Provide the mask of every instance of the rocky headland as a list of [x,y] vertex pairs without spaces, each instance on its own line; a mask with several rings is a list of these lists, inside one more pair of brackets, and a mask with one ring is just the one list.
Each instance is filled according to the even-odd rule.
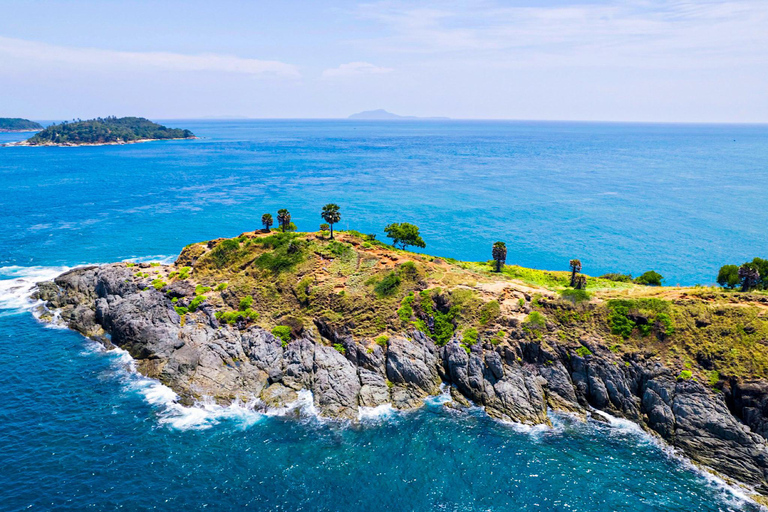
[[225,405],[235,400],[256,401],[266,407],[279,407],[295,400],[300,389],[312,390],[315,405],[323,416],[356,421],[359,408],[389,404],[398,409],[418,408],[426,397],[440,393],[441,383],[450,386],[454,408],[476,404],[498,420],[547,425],[550,409],[599,418],[602,411],[631,420],[674,447],[697,464],[764,494],[768,493],[768,295],[725,293],[713,289],[647,287],[589,277],[588,292],[567,288],[568,274],[509,267],[495,274],[489,264],[459,262],[397,250],[357,232],[337,233],[336,241],[314,234],[256,232],[187,246],[173,265],[120,263],[78,268],[38,285],[35,297],[41,300],[41,318],[51,321],[58,319],[92,339],[128,350],[142,373],[171,387],[188,406],[206,397]]

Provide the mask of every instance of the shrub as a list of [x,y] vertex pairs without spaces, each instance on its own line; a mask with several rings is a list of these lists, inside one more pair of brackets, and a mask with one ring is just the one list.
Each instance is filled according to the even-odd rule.
[[206,299],[206,297],[201,295],[197,295],[192,301],[189,305],[188,308],[190,312],[192,312],[196,311],[199,307]]
[[592,355],[592,352],[585,346],[580,346],[575,351],[577,355],[583,358],[589,355]]
[[559,292],[561,297],[575,304],[582,302],[590,301],[591,296],[587,291],[580,289],[566,289]]
[[385,297],[394,295],[398,290],[402,279],[394,272],[390,272],[378,283],[374,286],[374,291],[378,297]]
[[126,261],[125,266],[131,268],[129,267],[134,267],[136,264],[133,262],[127,262]]
[[414,313],[412,305],[415,297],[412,291],[401,301],[401,307],[397,311],[399,317],[404,324],[408,323],[412,317]]
[[281,340],[283,346],[286,346],[290,340],[291,336],[291,328],[288,326],[281,325],[274,327],[271,331],[273,335]]
[[525,324],[531,329],[543,329],[546,325],[546,318],[540,312],[534,311],[526,317]]
[[167,286],[167,283],[166,283],[159,278],[155,278],[151,283],[153,287],[157,290],[160,290],[166,286]]
[[179,316],[182,316],[188,313],[188,308],[185,307],[175,306],[174,309]]
[[248,309],[252,306],[254,300],[252,296],[249,295],[242,298],[239,303],[239,309],[240,311],[244,311]]
[[191,270],[191,267],[187,266],[180,268],[177,275],[178,279],[184,280],[188,278]]
[[411,261],[406,261],[400,265],[398,271],[400,276],[404,279],[412,281],[419,279],[419,272],[417,267],[415,263]]
[[663,334],[668,336],[674,334],[675,330],[672,321],[670,317],[667,313],[659,313],[656,315],[656,319],[662,327],[661,331]]
[[383,347],[386,347],[389,339],[389,336],[385,335],[381,335],[375,338],[375,340],[376,344]]
[[224,267],[231,262],[232,257],[240,250],[240,242],[236,239],[226,239],[217,244],[211,252],[209,256],[217,267],[220,268]]
[[495,300],[487,302],[481,307],[479,320],[481,325],[485,325],[494,320],[500,315],[500,304]]
[[628,318],[629,308],[622,304],[612,304],[612,301],[609,301],[609,316],[608,320],[611,331],[614,335],[619,335],[626,339],[631,335],[636,323]]
[[635,283],[643,285],[654,286],[661,286],[662,284],[663,276],[657,272],[652,270],[644,273],[642,275],[635,279]]
[[609,273],[603,275],[598,278],[604,279],[616,282],[620,282],[629,283],[633,281],[633,276],[630,274],[613,273]]
[[708,373],[708,381],[709,385],[713,387],[720,382],[721,378],[720,376],[720,372],[717,370],[713,370]]
[[503,341],[507,334],[503,331],[498,331],[491,340],[492,345],[498,345]]
[[680,373],[677,377],[678,380],[690,380],[692,377],[692,372],[689,370],[684,370],[680,372]]
[[228,283],[220,283],[220,284],[216,286],[215,291],[222,291],[226,289],[228,287]]
[[471,346],[477,343],[478,339],[478,333],[477,329],[473,328],[469,328],[464,331],[462,339],[462,343],[468,346]]
[[208,292],[209,291],[213,288],[197,284],[195,291],[196,295],[201,295]]
[[344,346],[343,345],[339,343],[335,343],[334,345],[333,343],[333,348],[339,352],[344,355],[346,354],[346,350]]
[[156,267],[160,266],[160,263],[156,262],[151,262],[150,265],[152,267]]

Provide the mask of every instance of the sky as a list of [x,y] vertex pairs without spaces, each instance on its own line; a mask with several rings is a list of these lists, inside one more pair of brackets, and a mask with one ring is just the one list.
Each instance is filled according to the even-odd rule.
[[224,117],[281,118],[338,118],[360,111],[382,108],[402,115],[445,116],[453,118],[665,122],[768,123],[768,0],[627,0],[389,1],[377,2],[327,1],[149,0],[101,1],[0,0],[0,117],[63,119],[132,114],[157,119]]

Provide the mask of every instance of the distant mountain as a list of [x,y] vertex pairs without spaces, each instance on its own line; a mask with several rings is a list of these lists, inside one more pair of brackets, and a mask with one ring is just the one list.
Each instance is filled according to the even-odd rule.
[[378,110],[365,111],[350,115],[347,119],[360,120],[447,120],[447,117],[427,117],[407,116],[403,116],[392,113],[382,109],[376,109]]
[[35,122],[26,119],[18,118],[0,118],[0,132],[18,132],[29,131],[42,130],[43,126]]

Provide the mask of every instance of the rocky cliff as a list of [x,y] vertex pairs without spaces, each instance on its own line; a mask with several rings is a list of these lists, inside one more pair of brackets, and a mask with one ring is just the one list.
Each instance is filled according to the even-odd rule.
[[[321,415],[355,421],[359,408],[389,404],[398,409],[418,408],[426,397],[439,393],[442,383],[450,386],[455,405],[472,401],[500,420],[536,424],[548,423],[548,410],[599,415],[599,410],[634,421],[678,449],[695,462],[765,493],[768,488],[768,386],[762,376],[718,379],[717,385],[704,382],[706,367],[682,373],[667,351],[662,358],[658,344],[669,340],[671,329],[659,313],[650,341],[624,339],[601,327],[600,305],[596,300],[580,306],[517,282],[475,272],[470,280],[464,269],[455,270],[463,279],[449,279],[449,263],[400,252],[389,254],[349,238],[346,243],[355,249],[355,265],[333,270],[346,257],[326,250],[331,242],[315,239],[314,245],[285,250],[286,258],[304,250],[304,258],[278,270],[260,265],[273,264],[282,246],[252,243],[241,237],[225,259],[215,253],[223,240],[186,248],[176,265],[158,267],[123,263],[75,269],[39,286],[35,296],[44,302],[44,319],[60,318],[83,335],[126,349],[138,362],[139,371],[170,386],[188,406],[205,396],[223,403],[257,400],[266,407],[278,407],[296,399],[298,390],[309,389]],[[393,294],[379,284],[394,272],[402,276]],[[641,327],[649,314],[627,313]],[[455,292],[432,286],[437,276]],[[368,256],[384,263],[381,269],[369,263]],[[477,294],[478,302],[466,302],[470,292]],[[215,285],[227,277],[230,286]],[[403,268],[405,258],[417,262]],[[278,323],[286,328],[271,332]]]

